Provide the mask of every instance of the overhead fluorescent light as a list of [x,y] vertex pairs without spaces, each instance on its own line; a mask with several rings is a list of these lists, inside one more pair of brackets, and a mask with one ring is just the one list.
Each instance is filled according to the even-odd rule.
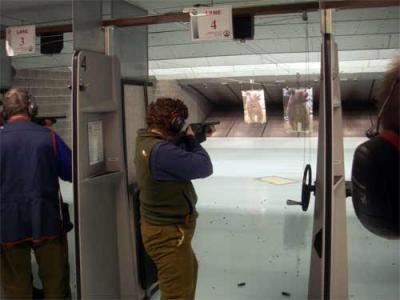
[[[320,63],[318,62],[308,64],[302,63],[261,64],[255,65],[242,65],[238,66],[234,65],[216,66],[186,67],[176,68],[150,68],[149,72],[151,76],[155,76],[160,79],[207,78],[236,77],[270,76],[282,76],[295,75],[299,72],[302,77],[307,69],[308,71],[307,75],[320,75]],[[387,66],[390,62],[390,59],[381,59],[377,60],[341,61],[339,64],[339,68],[341,72],[350,74],[367,73],[379,73],[384,72]],[[317,78],[315,82],[320,81]]]

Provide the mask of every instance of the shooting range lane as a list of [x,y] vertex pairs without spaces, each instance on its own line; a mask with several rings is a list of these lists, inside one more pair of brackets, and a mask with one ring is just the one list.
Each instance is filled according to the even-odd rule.
[[[291,299],[307,299],[307,286],[309,273],[311,232],[314,197],[312,197],[309,210],[305,213],[295,207],[286,206],[286,199],[299,200],[303,166],[303,139],[287,138],[209,138],[204,144],[213,161],[214,173],[210,178],[193,181],[199,197],[198,208],[200,215],[193,245],[199,261],[199,277],[196,298],[200,300],[286,299],[289,293]],[[356,217],[349,197],[347,205],[349,260],[349,298],[362,300],[397,299],[399,276],[397,271],[400,260],[398,256],[399,242],[384,240],[371,234],[364,229]],[[349,180],[354,149],[365,138],[345,138],[345,156],[346,178]],[[265,176],[278,176],[296,180],[294,184],[274,185],[257,180]],[[315,170],[317,139],[311,138],[311,163]],[[160,299],[158,294],[154,299]]]
[[[267,122],[263,124],[255,123],[248,124],[243,121],[243,111],[233,110],[234,111],[224,112],[213,111],[205,122],[220,121],[219,125],[215,126],[216,130],[212,137],[300,137],[306,136],[307,137],[317,137],[319,124],[317,115],[312,117],[311,132],[297,132],[292,130],[288,121],[283,120],[282,112],[276,111],[268,111]],[[344,137],[357,137],[364,136],[366,128],[369,128],[371,115],[368,111],[359,111],[355,112],[351,111],[345,111],[343,114],[343,131]]]

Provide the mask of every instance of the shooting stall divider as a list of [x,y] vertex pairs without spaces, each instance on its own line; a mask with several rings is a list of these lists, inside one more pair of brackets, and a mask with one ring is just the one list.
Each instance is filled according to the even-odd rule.
[[[135,225],[133,225],[134,211],[133,204],[128,195],[128,186],[125,149],[123,145],[124,137],[120,62],[118,57],[109,52],[112,43],[118,44],[116,40],[111,38],[108,29],[104,32],[101,27],[102,17],[102,0],[95,1],[73,1],[73,25],[74,47],[72,82],[74,190],[77,295],[77,299],[141,299],[144,293],[140,288],[138,280]],[[112,7],[113,12],[121,8],[122,2],[115,0]]]
[[309,299],[348,299],[347,249],[345,190],[342,117],[338,60],[338,50],[332,34],[332,9],[321,9],[321,30],[322,38],[321,61],[321,79],[320,121],[318,139],[318,151],[316,184],[316,199],[314,213],[314,219],[309,282]]
[[129,222],[130,216],[133,212],[129,204],[123,146],[120,73],[119,62],[117,58],[99,53],[84,51],[79,51],[74,54],[73,95],[73,127],[74,163],[74,191],[76,215],[79,221],[76,227],[77,261],[79,265],[78,298],[87,299],[98,299],[137,298],[137,287],[135,253],[134,249],[135,244]]

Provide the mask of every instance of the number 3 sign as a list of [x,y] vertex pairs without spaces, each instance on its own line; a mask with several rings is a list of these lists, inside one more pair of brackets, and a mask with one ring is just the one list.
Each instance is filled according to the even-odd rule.
[[8,27],[6,30],[6,50],[8,56],[13,56],[25,54],[31,54],[35,52],[36,36],[36,28],[33,24],[29,26]]
[[183,11],[185,12],[189,12],[191,16],[191,26],[192,40],[196,41],[205,40],[228,40],[233,39],[232,12],[232,6],[216,6],[214,7],[206,7],[190,8]]

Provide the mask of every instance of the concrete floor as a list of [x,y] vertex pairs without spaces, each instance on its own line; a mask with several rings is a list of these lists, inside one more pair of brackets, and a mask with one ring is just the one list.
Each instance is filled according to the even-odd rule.
[[[308,211],[304,213],[300,207],[289,207],[285,204],[287,199],[299,200],[303,171],[305,163],[312,163],[315,181],[317,138],[211,138],[203,144],[210,154],[214,167],[214,174],[206,179],[193,181],[199,197],[198,208],[200,215],[193,245],[199,261],[199,275],[196,298],[200,300],[289,299],[307,299],[311,237],[313,218],[313,197]],[[370,300],[382,299],[386,300],[399,299],[400,265],[400,241],[388,241],[373,235],[363,228],[355,216],[350,198],[347,209],[349,268],[349,299]],[[352,156],[355,148],[365,138],[345,138],[345,156],[346,178],[350,177]],[[294,180],[294,184],[276,185],[260,181],[263,176],[279,176]],[[72,202],[71,186],[63,183],[62,187],[66,202]],[[75,270],[73,262],[73,240],[71,242],[72,287],[76,287],[74,280]],[[152,299],[160,299],[157,293]],[[246,283],[239,288],[238,283]],[[73,234],[69,234],[69,238],[73,239]]]
[[[204,144],[210,154],[214,165],[214,174],[210,178],[193,181],[199,197],[198,208],[200,215],[193,245],[199,261],[199,277],[196,298],[201,300],[288,299],[283,293],[290,294],[290,299],[307,299],[312,227],[313,221],[313,201],[305,214],[299,207],[286,207],[286,199],[299,200],[304,163],[312,163],[315,179],[317,142],[315,138],[306,140],[299,138],[211,138]],[[398,285],[400,277],[399,241],[388,241],[372,235],[363,228],[355,216],[350,197],[347,208],[349,268],[349,299],[371,300],[382,299],[399,299]],[[345,138],[346,178],[350,177],[352,156],[355,148],[364,138]],[[286,185],[275,185],[259,181],[262,176],[280,176],[297,181]],[[241,288],[238,283],[246,283]]]

